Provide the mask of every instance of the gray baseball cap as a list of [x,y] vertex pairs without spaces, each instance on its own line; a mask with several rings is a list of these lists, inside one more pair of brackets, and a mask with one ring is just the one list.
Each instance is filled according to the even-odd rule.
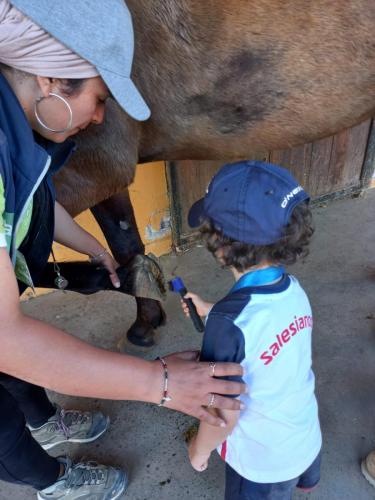
[[150,115],[150,110],[130,77],[134,50],[134,36],[131,15],[123,0],[9,0],[13,5],[63,44],[96,67],[101,76],[120,105],[130,116],[139,121],[148,119]]

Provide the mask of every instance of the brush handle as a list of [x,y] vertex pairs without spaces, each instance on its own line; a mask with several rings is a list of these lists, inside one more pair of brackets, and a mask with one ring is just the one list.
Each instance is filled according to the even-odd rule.
[[186,289],[182,289],[179,293],[181,294],[181,296],[188,307],[190,316],[195,328],[198,332],[203,332],[204,330],[204,325],[202,321],[202,320],[198,314],[195,306],[191,298],[185,299],[184,296],[186,295],[187,291]]

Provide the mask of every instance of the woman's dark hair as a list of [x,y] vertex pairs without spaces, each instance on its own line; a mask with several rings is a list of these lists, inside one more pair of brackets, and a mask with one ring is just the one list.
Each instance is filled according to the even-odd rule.
[[237,271],[242,272],[251,267],[257,265],[266,260],[272,263],[289,264],[295,263],[298,258],[307,256],[310,239],[314,231],[312,223],[312,214],[306,202],[296,206],[291,215],[289,223],[285,228],[284,236],[278,242],[268,245],[254,245],[240,242],[226,236],[215,228],[212,220],[207,219],[200,228],[200,232],[208,250],[225,266],[233,266]]
[[86,80],[85,78],[80,78],[82,79],[60,79],[61,89],[65,96],[69,97],[78,94]]
[[[84,78],[81,78],[79,79],[59,79],[61,89],[65,96],[69,97],[78,94],[85,81],[88,79]],[[2,63],[0,63],[0,73],[3,71],[10,71],[17,74],[17,77],[20,79],[30,78],[35,76],[29,73],[27,73],[21,70],[16,69]]]

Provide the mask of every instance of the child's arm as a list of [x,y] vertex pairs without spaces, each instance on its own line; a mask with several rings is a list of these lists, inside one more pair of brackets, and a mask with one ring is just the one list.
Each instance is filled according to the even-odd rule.
[[[214,304],[205,301],[198,295],[194,293],[188,292],[184,297],[184,299],[188,299],[188,298],[192,299],[193,302],[197,310],[198,315],[202,317],[206,317],[210,311]],[[185,302],[181,300],[182,307],[184,312],[187,317],[189,317],[189,311],[188,307]]]
[[[200,424],[197,436],[193,438],[189,444],[189,456],[192,467],[196,470],[200,472],[204,471],[207,467],[209,458],[212,451],[216,449],[231,433],[239,418],[239,411],[221,410],[218,413],[227,423],[226,427],[215,427],[202,422]],[[217,411],[215,410],[211,410],[212,413]]]

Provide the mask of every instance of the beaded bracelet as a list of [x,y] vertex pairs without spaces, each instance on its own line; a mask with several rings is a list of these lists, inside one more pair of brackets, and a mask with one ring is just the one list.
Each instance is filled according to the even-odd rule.
[[172,399],[168,394],[168,367],[166,362],[162,357],[158,357],[157,360],[159,360],[161,363],[163,367],[164,380],[163,395],[161,400],[158,406],[164,406],[165,403],[171,401]]

